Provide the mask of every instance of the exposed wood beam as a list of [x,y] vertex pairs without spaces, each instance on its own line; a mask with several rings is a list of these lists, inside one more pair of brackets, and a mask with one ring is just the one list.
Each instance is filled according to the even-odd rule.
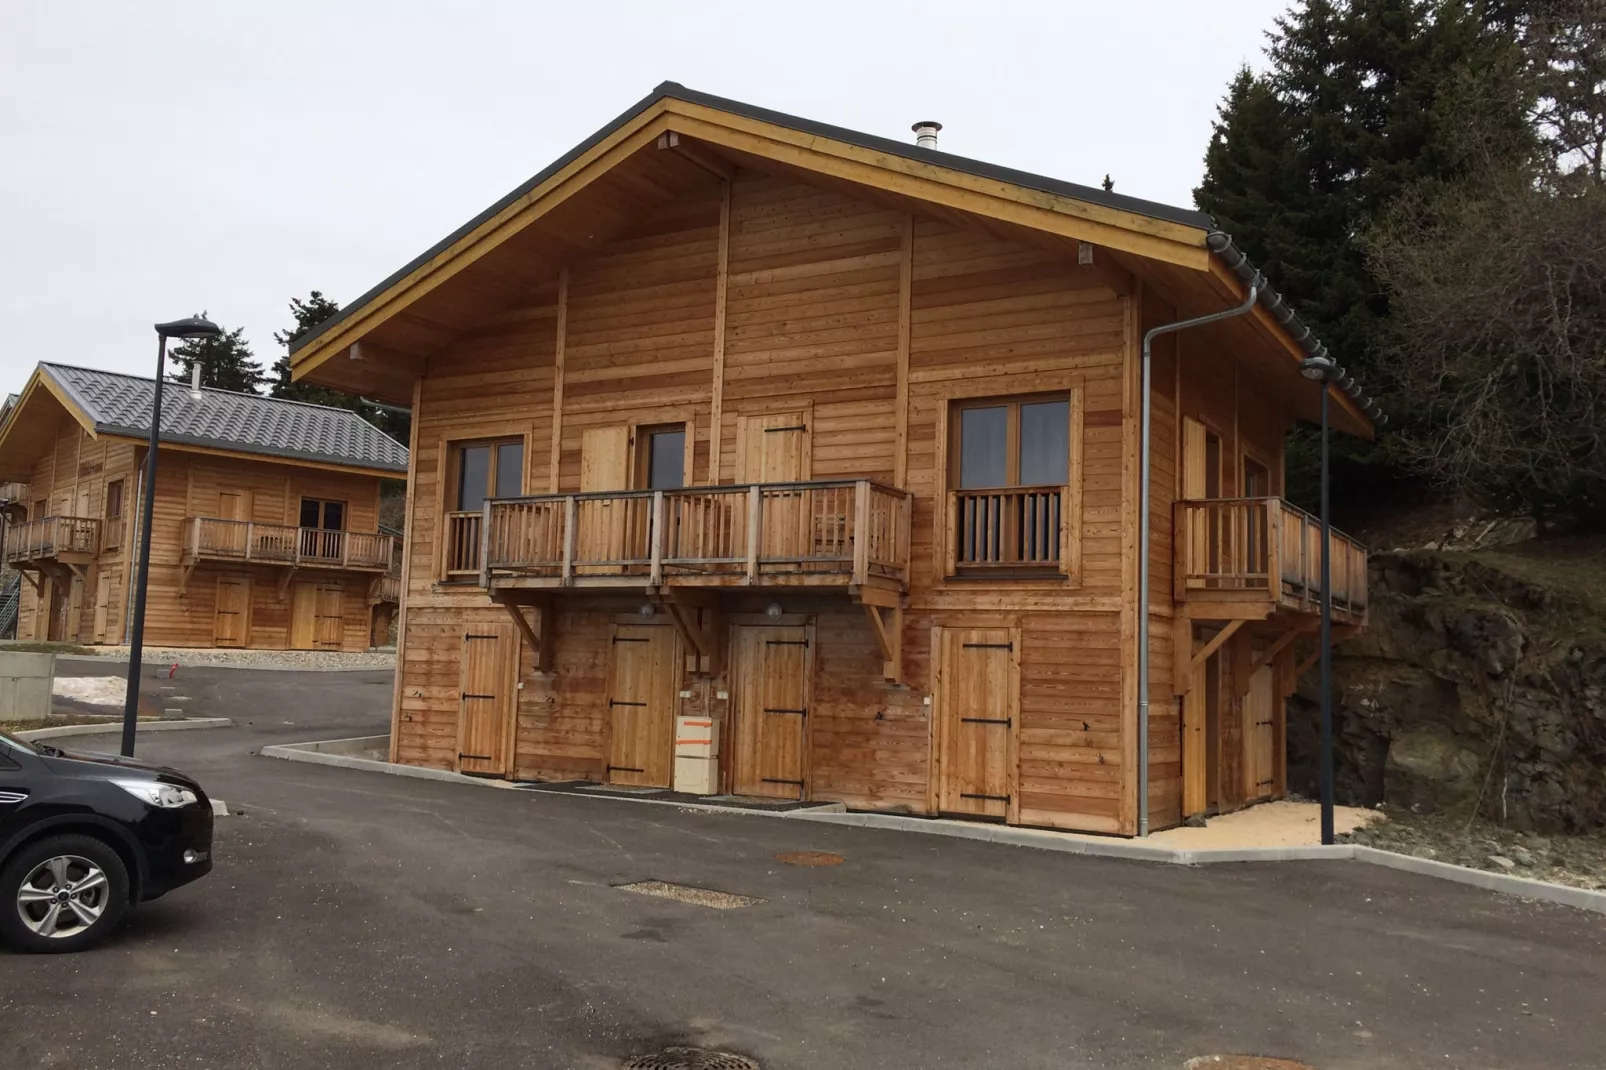
[[705,482],[712,486],[720,482],[722,456],[723,394],[725,371],[725,352],[731,201],[732,185],[727,180],[722,189],[719,220],[713,340],[713,361],[708,460],[708,470],[705,476]]
[[[493,599],[506,609],[530,646],[534,656],[535,671],[544,673],[552,671],[552,657],[553,635],[551,604],[549,600],[541,599],[520,603],[504,596],[499,596]],[[538,626],[533,626],[522,610],[528,607],[536,611]]]
[[678,132],[670,131],[658,136],[657,147],[661,150],[669,150],[727,183],[734,180],[736,168],[727,161],[693,141],[683,138]]
[[1262,668],[1271,663],[1283,649],[1302,633],[1297,629],[1290,629],[1282,634],[1264,651],[1254,659],[1250,669],[1251,673],[1257,672]]
[[1205,663],[1209,657],[1222,647],[1244,624],[1244,620],[1232,620],[1222,628],[1197,652],[1193,656],[1190,662],[1190,673],[1198,671]]
[[559,271],[555,332],[553,399],[550,420],[549,492],[555,493],[559,491],[565,375],[565,349],[569,276],[569,269],[565,266]]
[[894,487],[903,488],[907,481],[908,443],[909,370],[912,327],[911,301],[913,268],[913,213],[905,213],[902,222],[900,256],[895,416],[895,450]]
[[[866,603],[864,608],[883,659],[883,677],[890,682],[902,683],[902,638],[903,610],[897,606],[888,608]],[[890,620],[882,614],[890,614]]]

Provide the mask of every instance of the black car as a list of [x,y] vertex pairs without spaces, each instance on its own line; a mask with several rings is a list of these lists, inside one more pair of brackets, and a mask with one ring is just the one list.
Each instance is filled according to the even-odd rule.
[[0,731],[0,938],[25,951],[60,952],[82,949],[109,934],[132,904],[150,900],[208,873],[212,864],[213,809],[197,782],[171,769],[119,756],[65,750],[43,742],[27,742]]

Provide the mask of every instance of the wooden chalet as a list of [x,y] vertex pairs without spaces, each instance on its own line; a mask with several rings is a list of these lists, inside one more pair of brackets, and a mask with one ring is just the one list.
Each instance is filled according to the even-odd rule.
[[[381,480],[406,477],[407,449],[349,410],[166,382],[154,506],[145,641],[156,646],[363,650],[383,640],[399,593],[394,538],[377,530]],[[41,362],[0,429],[0,478],[26,485],[14,492],[26,512],[2,528],[0,561],[24,574],[17,638],[114,645],[128,641],[153,387],[152,379]]]
[[[795,118],[668,84],[296,343],[294,375],[413,407],[414,414],[392,758],[497,778],[592,781],[646,790],[698,783],[679,766],[688,753],[714,756],[699,790],[1123,834],[1138,833],[1143,781],[1153,828],[1284,793],[1283,701],[1297,678],[1293,638],[1316,627],[1318,525],[1282,499],[1284,435],[1318,409],[1321,388],[1298,375],[1307,332],[1269,290],[1247,316],[1155,341],[1148,748],[1140,753],[1137,667],[1141,337],[1149,327],[1243,303],[1251,270],[1207,216]],[[1339,536],[1333,575],[1338,622],[1357,627],[1366,615],[1365,550]],[[1335,426],[1367,436],[1367,415],[1335,388]]]

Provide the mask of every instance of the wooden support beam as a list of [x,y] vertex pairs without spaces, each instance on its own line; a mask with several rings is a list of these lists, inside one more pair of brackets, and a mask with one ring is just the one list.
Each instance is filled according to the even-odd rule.
[[[903,610],[896,606],[888,608],[866,603],[864,608],[883,659],[883,677],[890,682],[902,683],[902,634]],[[890,618],[884,617],[883,613],[890,614]]]
[[705,482],[710,485],[719,484],[721,473],[723,432],[723,390],[725,375],[725,344],[727,305],[731,199],[731,183],[727,180],[722,189],[719,223],[715,291],[712,385],[708,458]]
[[[553,631],[550,601],[544,600],[526,603],[520,603],[504,596],[492,599],[506,609],[530,646],[534,655],[534,664],[536,672],[550,672],[552,664]],[[532,625],[522,610],[527,607],[536,610],[538,626]]]
[[278,592],[281,600],[287,592],[296,570],[293,566],[287,566],[282,569],[278,585]]
[[1173,654],[1172,658],[1173,678],[1173,691],[1180,698],[1185,698],[1191,689],[1193,682],[1193,674],[1190,670],[1190,660],[1182,655],[1191,651],[1193,644],[1193,623],[1185,603],[1178,606],[1173,619]]
[[913,269],[913,214],[906,212],[902,222],[898,318],[894,447],[894,487],[903,488],[907,485],[908,439],[909,373],[912,323],[911,301]]
[[736,171],[735,166],[706,148],[700,143],[683,138],[675,130],[659,135],[656,144],[659,149],[671,151],[713,175],[728,182],[734,179]]
[[178,591],[180,598],[186,595],[189,582],[198,562],[193,558],[189,558],[181,567],[181,571],[180,582],[178,586]]
[[565,351],[569,274],[569,269],[565,266],[559,269],[555,335],[553,397],[550,424],[549,491],[555,493],[559,492],[563,413],[565,390]]
[[696,661],[690,671],[717,675],[723,668],[722,627],[722,607],[717,595],[711,592],[661,587],[648,592],[650,599],[663,609]]
[[1277,638],[1269,647],[1255,658],[1250,669],[1251,673],[1257,672],[1262,668],[1271,663],[1283,649],[1287,647],[1301,632],[1296,629],[1290,629]]
[[848,590],[850,597],[859,603],[887,608],[899,608],[902,604],[902,595],[897,591],[885,587],[857,584],[850,584]]
[[1197,671],[1204,665],[1208,658],[1224,645],[1244,624],[1244,620],[1233,620],[1228,623],[1197,652],[1192,657],[1189,669],[1190,673]]

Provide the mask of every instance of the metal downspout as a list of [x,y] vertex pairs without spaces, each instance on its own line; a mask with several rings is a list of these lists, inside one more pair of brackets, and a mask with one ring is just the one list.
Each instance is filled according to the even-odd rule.
[[1151,345],[1155,337],[1243,315],[1252,309],[1264,282],[1258,271],[1249,283],[1247,297],[1242,305],[1221,312],[1156,326],[1145,333],[1142,343],[1141,368],[1141,409],[1140,464],[1141,471],[1137,654],[1139,810],[1138,835],[1145,838],[1149,833],[1149,627],[1151,460]]

